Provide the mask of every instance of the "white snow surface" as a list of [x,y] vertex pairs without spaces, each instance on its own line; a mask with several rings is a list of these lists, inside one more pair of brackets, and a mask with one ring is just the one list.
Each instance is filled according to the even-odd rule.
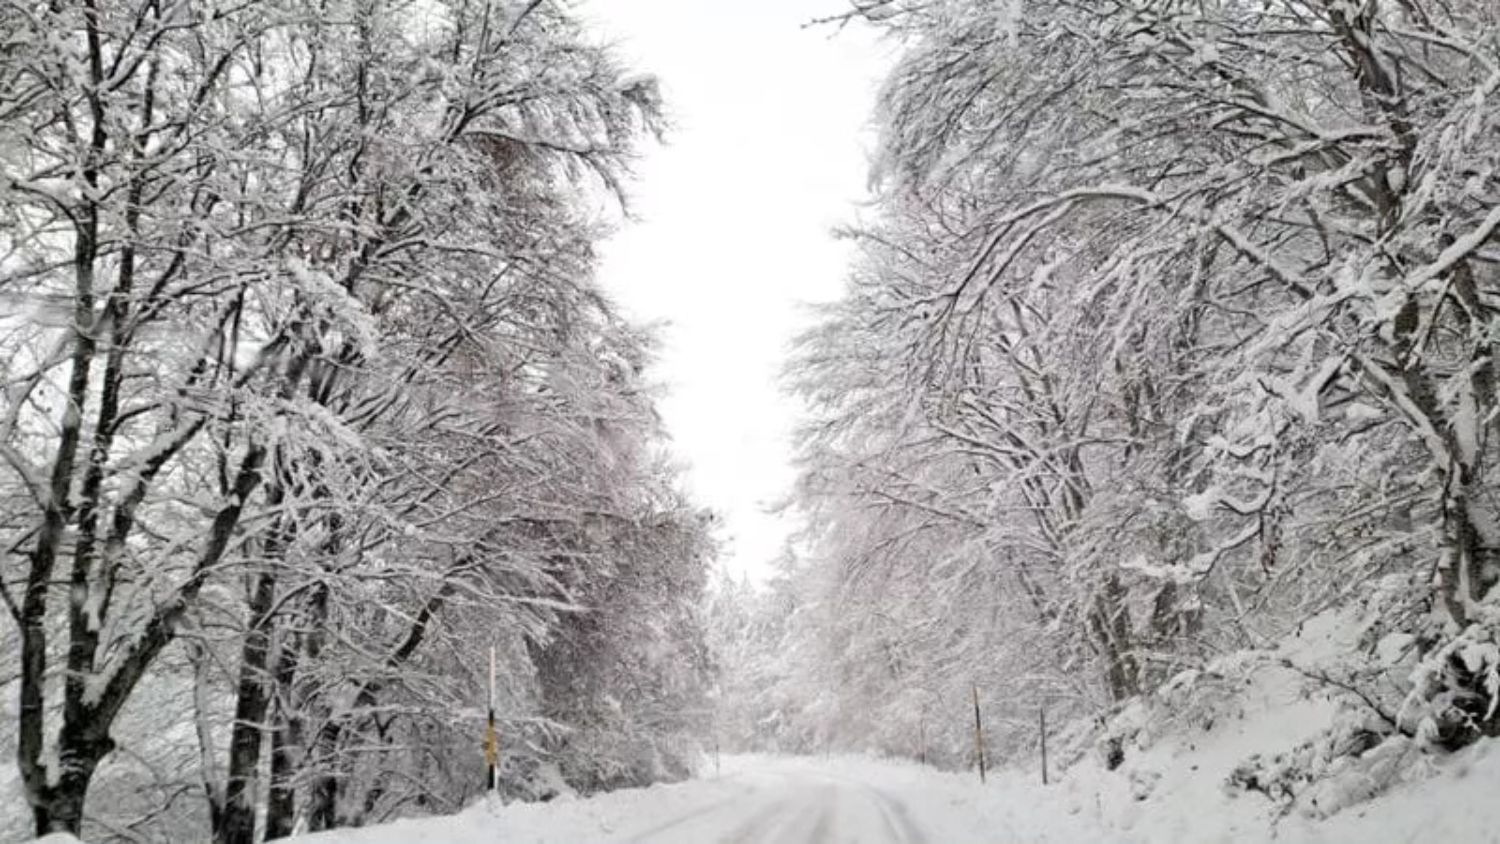
[[455,816],[307,836],[308,844],[402,844],[415,841],[460,844],[774,844],[1006,844],[1077,844],[1081,842],[1215,844],[1222,842],[1301,842],[1307,844],[1392,844],[1399,842],[1500,843],[1500,802],[1493,798],[1500,771],[1497,742],[1487,742],[1453,758],[1434,778],[1400,788],[1378,800],[1321,822],[1293,815],[1278,819],[1268,803],[1255,796],[1231,798],[1220,787],[1227,770],[1205,769],[1217,753],[1212,748],[1177,757],[1145,800],[1136,799],[1128,769],[1108,773],[1085,760],[1048,787],[1040,785],[1036,771],[1002,770],[981,785],[973,774],[941,773],[915,764],[856,757],[825,758],[746,756],[725,758],[722,773],[679,784],[620,791],[587,799],[503,806],[481,803]]
[[[1124,763],[1111,772],[1092,751],[1065,767],[1055,760],[1050,784],[1043,786],[1035,758],[1004,759],[983,785],[973,772],[942,772],[916,763],[863,756],[726,756],[719,771],[705,760],[701,776],[688,782],[612,792],[585,799],[565,797],[546,803],[478,803],[458,814],[306,836],[308,844],[852,844],[1280,844],[1500,844],[1500,739],[1485,740],[1456,754],[1424,756],[1395,788],[1323,819],[1300,804],[1286,811],[1258,793],[1232,793],[1224,787],[1231,771],[1253,754],[1273,755],[1290,750],[1330,725],[1340,712],[1334,701],[1310,688],[1299,674],[1274,661],[1249,671],[1230,704],[1220,705],[1211,721],[1151,722],[1139,707],[1122,712],[1116,723],[1138,723],[1141,730],[1126,741]],[[1349,623],[1334,613],[1308,622],[1275,655],[1296,664],[1314,664],[1349,648]],[[1359,791],[1359,783],[1342,783],[1343,790]]]

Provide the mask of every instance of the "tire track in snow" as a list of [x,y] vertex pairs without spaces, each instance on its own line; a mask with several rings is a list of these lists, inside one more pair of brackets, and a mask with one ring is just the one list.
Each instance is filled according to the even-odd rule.
[[823,837],[832,824],[832,802],[817,795],[797,795],[772,802],[722,840],[720,844],[797,844],[801,842],[813,844],[827,840]]
[[659,824],[637,832],[625,840],[625,844],[647,844],[664,834],[673,832],[679,828],[690,824],[700,819],[732,809],[744,800],[746,796],[754,793],[752,789],[747,789],[739,795],[720,800],[678,816]]
[[750,819],[730,832],[728,837],[722,840],[722,844],[759,844],[765,834],[774,830],[778,822],[784,819],[785,810],[790,807],[792,801],[785,800],[771,802],[762,810],[753,815]]
[[890,794],[859,779],[826,771],[820,771],[815,775],[826,781],[846,784],[859,793],[867,796],[876,807],[893,844],[928,844],[928,839],[921,829],[913,820],[905,804]]
[[873,798],[894,844],[928,844],[925,836],[912,820],[906,807],[892,796],[877,789],[867,787],[867,791]]
[[854,778],[811,771],[811,777],[797,772],[776,784],[746,788],[743,792],[673,817],[621,839],[626,844],[830,844],[929,844],[929,839],[912,818],[906,805],[893,795]]

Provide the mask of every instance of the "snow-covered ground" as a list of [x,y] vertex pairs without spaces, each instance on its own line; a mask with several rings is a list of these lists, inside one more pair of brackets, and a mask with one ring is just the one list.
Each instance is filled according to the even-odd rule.
[[[1033,760],[1010,760],[981,784],[973,773],[940,772],[914,763],[855,756],[812,757],[728,756],[717,773],[709,763],[698,780],[544,803],[500,805],[482,802],[457,815],[307,836],[308,844],[839,844],[1293,844],[1500,844],[1500,739],[1486,740],[1453,755],[1420,755],[1408,765],[1401,784],[1364,802],[1359,766],[1336,770],[1286,810],[1259,793],[1225,789],[1231,772],[1253,754],[1275,756],[1318,734],[1340,716],[1334,700],[1281,663],[1314,664],[1345,648],[1350,625],[1333,615],[1313,621],[1233,683],[1234,691],[1211,708],[1212,716],[1165,722],[1142,716],[1134,731],[1118,729],[1133,722],[1128,710],[1115,718],[1115,734],[1125,735],[1123,763],[1107,771],[1099,753],[1087,752],[1043,785]],[[1331,802],[1349,807],[1322,819]]]
[[643,844],[707,844],[711,842],[868,842],[906,844],[971,840],[971,829],[945,824],[941,804],[930,800],[931,794],[913,787],[946,780],[913,767],[854,759],[747,756],[724,758],[721,773],[684,783],[620,791],[587,799],[498,807],[482,803],[453,818],[400,822],[383,827],[310,836],[308,844],[396,844],[400,842],[441,840],[455,844],[562,844],[566,842],[636,842]]
[[[478,805],[455,817],[413,821],[311,838],[317,844],[394,844],[417,841],[463,844],[922,844],[1281,844],[1500,844],[1500,739],[1488,740],[1450,756],[1422,757],[1407,767],[1406,782],[1365,801],[1357,767],[1327,781],[1286,810],[1259,793],[1225,789],[1232,771],[1254,753],[1274,757],[1315,736],[1340,717],[1334,698],[1285,664],[1316,665],[1349,648],[1350,620],[1336,613],[1310,620],[1271,656],[1246,668],[1209,716],[1163,723],[1143,716],[1124,742],[1124,763],[1107,771],[1099,753],[1086,753],[1042,785],[1034,760],[1012,760],[981,784],[973,773],[944,773],[914,763],[859,757],[726,756],[721,772],[683,783],[622,791],[590,798],[511,806]],[[1318,795],[1348,807],[1323,820]],[[1132,722],[1128,712],[1115,718],[1116,726]]]
[[1271,841],[1304,844],[1403,844],[1407,842],[1450,842],[1454,844],[1500,843],[1500,803],[1493,796],[1500,779],[1500,753],[1488,742],[1461,756],[1441,774],[1321,822],[1294,815],[1276,819],[1268,804],[1256,797],[1229,798],[1219,787],[1224,772],[1191,769],[1195,761],[1185,757],[1146,799],[1136,800],[1128,774],[1103,771],[1085,763],[1046,788],[1025,772],[1000,772],[982,786],[973,775],[942,773],[910,764],[852,757],[830,758],[728,757],[721,774],[679,784],[621,791],[589,799],[506,806],[477,805],[460,815],[310,836],[308,844],[405,844],[411,842],[462,844],[890,844],[1084,844],[1204,844]]

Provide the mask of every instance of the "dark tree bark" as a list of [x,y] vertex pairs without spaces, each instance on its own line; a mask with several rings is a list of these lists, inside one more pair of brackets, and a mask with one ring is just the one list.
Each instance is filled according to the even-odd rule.
[[[252,446],[242,459],[226,504],[217,512],[205,546],[189,580],[170,601],[157,609],[140,636],[123,655],[116,669],[93,699],[82,696],[65,701],[63,724],[58,737],[59,774],[56,783],[49,783],[47,769],[39,760],[43,713],[39,707],[32,713],[23,710],[18,756],[31,798],[35,827],[39,835],[61,831],[77,835],[81,829],[85,796],[97,766],[114,747],[109,732],[119,712],[154,660],[175,637],[180,620],[204,583],[205,572],[221,559],[242,515],[244,504],[260,481],[265,450]],[[45,668],[45,653],[38,660],[40,668]],[[23,641],[23,660],[25,648],[32,645]]]

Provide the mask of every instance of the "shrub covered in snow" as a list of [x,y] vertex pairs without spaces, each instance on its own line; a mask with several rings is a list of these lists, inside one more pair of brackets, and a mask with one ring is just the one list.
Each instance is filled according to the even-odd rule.
[[1500,735],[1500,648],[1500,615],[1492,606],[1477,621],[1420,660],[1411,677],[1411,690],[1401,712],[1402,723],[1414,725],[1417,736],[1422,743],[1450,750],[1465,746],[1484,736]]
[[1416,746],[1405,736],[1391,734],[1390,727],[1377,716],[1351,708],[1344,710],[1329,729],[1287,751],[1252,755],[1232,771],[1225,785],[1230,793],[1258,792],[1288,811],[1296,808],[1311,816],[1324,817],[1380,793],[1401,778]]

